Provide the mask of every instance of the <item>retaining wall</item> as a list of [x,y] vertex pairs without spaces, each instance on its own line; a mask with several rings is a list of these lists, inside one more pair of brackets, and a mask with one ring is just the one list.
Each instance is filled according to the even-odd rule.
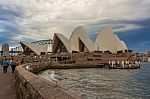
[[24,68],[27,65],[21,65],[16,68],[15,77],[16,82],[17,96],[18,99],[82,99],[82,97],[81,97],[76,94],[70,92],[57,85],[46,80],[28,71]]

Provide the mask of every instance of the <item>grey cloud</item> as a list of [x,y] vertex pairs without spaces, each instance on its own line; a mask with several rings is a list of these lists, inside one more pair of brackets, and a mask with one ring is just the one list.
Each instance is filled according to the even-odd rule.
[[18,40],[23,39],[27,40],[28,38],[36,40],[41,38],[42,39],[50,37],[52,38],[54,32],[58,32],[64,34],[65,36],[69,36],[73,30],[75,28],[80,25],[82,25],[86,28],[90,35],[91,34],[95,34],[101,30],[99,29],[107,25],[108,25],[112,26],[115,32],[122,31],[126,31],[134,29],[141,28],[144,26],[149,26],[150,24],[150,23],[146,23],[142,21],[148,21],[150,17],[150,14],[147,12],[150,11],[150,1],[148,0],[115,0],[111,1],[101,0],[17,0],[9,1],[1,0],[0,3],[0,12],[3,14],[0,14],[0,21],[3,21],[9,24],[9,23],[15,25],[11,27],[10,28],[10,24],[8,28],[5,24],[3,27],[4,29],[9,28],[11,29],[12,33],[17,34],[19,34],[18,38],[14,36],[11,40]]

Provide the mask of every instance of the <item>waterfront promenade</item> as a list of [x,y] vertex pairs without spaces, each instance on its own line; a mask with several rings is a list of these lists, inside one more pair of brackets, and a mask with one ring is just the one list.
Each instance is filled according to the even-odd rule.
[[3,74],[2,67],[0,64],[0,99],[16,99],[16,95],[15,82],[14,74],[12,74],[11,69],[11,67],[8,68],[8,72],[5,74],[4,72]]

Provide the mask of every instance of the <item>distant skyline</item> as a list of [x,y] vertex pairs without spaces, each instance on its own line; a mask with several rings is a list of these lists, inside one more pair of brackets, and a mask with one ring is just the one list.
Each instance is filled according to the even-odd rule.
[[28,41],[28,42],[45,39],[53,38],[53,33],[61,33],[69,38],[72,32],[75,28],[79,26],[83,26],[87,31],[90,38],[94,39],[98,32],[105,26],[112,26],[113,30],[120,38],[122,40],[127,44],[128,48],[137,52],[142,52],[150,50],[150,12],[149,14],[150,8],[150,0],[0,0],[0,46],[6,42],[12,47],[14,46],[18,46],[20,41]]

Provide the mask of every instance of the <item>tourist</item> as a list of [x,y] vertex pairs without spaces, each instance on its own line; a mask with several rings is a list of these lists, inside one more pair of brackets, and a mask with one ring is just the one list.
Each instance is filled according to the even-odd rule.
[[2,61],[3,73],[7,73],[7,69],[9,65],[9,60],[8,62],[7,58],[6,58]]
[[11,58],[9,61],[9,64],[11,64],[12,60]]
[[20,63],[21,65],[24,64],[24,59],[22,59]]
[[13,58],[11,62],[12,73],[14,73],[17,63],[16,62]]

